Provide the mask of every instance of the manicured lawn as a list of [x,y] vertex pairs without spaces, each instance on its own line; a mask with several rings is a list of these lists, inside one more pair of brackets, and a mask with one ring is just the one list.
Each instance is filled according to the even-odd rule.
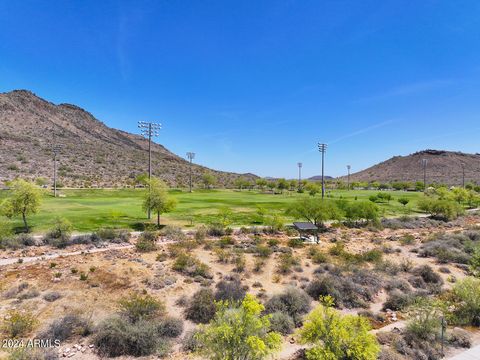
[[[39,213],[30,217],[30,221],[34,232],[43,232],[50,228],[53,220],[56,216],[65,217],[73,223],[76,231],[81,232],[93,231],[103,226],[111,226],[134,229],[136,224],[146,221],[146,217],[141,209],[142,197],[146,190],[138,189],[104,190],[88,190],[61,190],[62,197],[54,198],[49,195],[45,195]],[[195,225],[208,222],[214,219],[220,207],[229,207],[234,211],[233,219],[234,225],[249,225],[253,224],[255,212],[258,206],[265,208],[269,214],[277,213],[283,215],[288,204],[303,196],[310,196],[306,194],[288,193],[281,194],[261,193],[257,191],[213,190],[198,190],[192,193],[176,190],[172,190],[170,194],[178,199],[178,205],[175,211],[162,217],[162,224],[174,224],[186,226],[191,224]],[[379,204],[384,216],[389,216],[402,214],[406,211],[403,206],[396,201],[400,197],[407,197],[411,200],[407,207],[414,211],[416,202],[422,193],[392,191],[393,200],[384,204]],[[350,200],[367,200],[370,195],[378,193],[378,191],[360,190],[336,190],[327,192],[327,196],[337,199],[342,198]],[[20,219],[12,220],[14,226],[21,226]],[[6,191],[0,191],[0,200],[8,195]],[[293,220],[286,217],[287,222]],[[320,195],[315,196],[320,200]]]

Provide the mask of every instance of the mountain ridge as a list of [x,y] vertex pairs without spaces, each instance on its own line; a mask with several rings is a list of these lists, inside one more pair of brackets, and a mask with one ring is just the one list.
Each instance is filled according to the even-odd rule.
[[[438,183],[450,185],[463,185],[463,167],[465,170],[465,183],[472,182],[480,183],[480,153],[466,153],[459,151],[453,151],[429,149],[425,149],[406,155],[397,155],[363,170],[350,174],[350,182],[365,181],[370,182],[374,181],[385,182],[392,182],[399,181],[410,182],[423,181],[423,159],[427,160],[426,171],[427,183]],[[347,181],[347,175],[336,178],[343,181]]]
[[[38,96],[29,90],[14,90],[9,92],[0,93],[0,181],[5,181],[20,177],[32,180],[39,177],[51,179],[53,170],[52,145],[55,141],[64,145],[59,155],[59,182],[70,187],[110,187],[133,185],[135,177],[147,170],[148,158],[148,142],[140,135],[134,134],[118,129],[110,128],[82,107],[67,103],[55,104]],[[190,166],[189,162],[173,153],[160,144],[152,142],[152,173],[166,181],[171,186],[184,186],[188,184]],[[237,177],[241,176],[252,179],[257,178],[255,174],[240,174],[215,170],[200,165],[192,164],[192,171],[194,182],[200,184],[203,173],[210,172],[216,176],[221,186],[231,186]]]

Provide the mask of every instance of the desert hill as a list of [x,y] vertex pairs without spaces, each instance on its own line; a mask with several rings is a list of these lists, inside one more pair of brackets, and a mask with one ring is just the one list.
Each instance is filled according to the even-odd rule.
[[[457,152],[438,150],[424,150],[405,156],[396,156],[389,159],[364,170],[351,174],[350,181],[376,181],[383,182],[406,181],[410,182],[423,181],[423,170],[422,159],[427,159],[427,165],[426,170],[427,176],[427,183],[442,183],[450,185],[462,185],[462,165],[465,170],[465,183],[472,182],[480,183],[480,154],[472,154]],[[345,176],[338,179],[346,180]]]
[[[54,104],[45,100],[26,90],[17,90],[0,94],[0,183],[18,177],[27,178],[32,180],[41,177],[51,180],[53,169],[52,143],[64,144],[59,157],[59,180],[63,185],[71,187],[108,187],[132,184],[138,174],[146,171],[148,159],[148,142],[140,136],[108,127],[88,112],[77,106],[69,104]],[[152,158],[153,175],[163,179],[172,186],[184,186],[188,183],[189,173],[189,162],[174,154],[161,145],[154,143]],[[194,164],[193,173],[194,181],[200,184],[202,175],[207,171],[211,171],[217,178],[219,184],[225,186],[232,184],[237,177],[256,178],[251,174],[243,175],[212,170]]]

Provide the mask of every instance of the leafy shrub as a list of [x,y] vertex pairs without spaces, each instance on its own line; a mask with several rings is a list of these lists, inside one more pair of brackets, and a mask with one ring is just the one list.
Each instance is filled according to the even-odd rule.
[[77,335],[85,336],[91,334],[91,326],[90,321],[76,314],[67,314],[61,318],[53,321],[45,330],[40,333],[39,337],[42,339],[47,339],[52,341],[57,340],[62,342],[71,338],[72,336]]
[[136,246],[136,250],[140,252],[149,252],[154,251],[157,249],[156,242],[157,238],[157,234],[155,232],[145,231],[139,237],[135,245]]
[[48,302],[53,302],[61,298],[62,297],[60,293],[56,291],[52,291],[43,295],[43,299]]
[[358,272],[348,276],[340,273],[324,274],[313,280],[306,286],[306,291],[312,298],[317,299],[322,296],[331,296],[336,306],[341,308],[344,307],[350,308],[361,307],[363,308],[368,307],[368,303],[370,302],[381,287],[382,283],[380,279],[371,274],[364,272]]
[[204,242],[206,238],[208,233],[208,229],[203,225],[199,227],[198,227],[196,231],[194,236],[195,240],[199,243],[203,243]]
[[448,200],[444,200],[425,197],[418,200],[417,205],[420,210],[430,214],[434,218],[435,218],[447,221],[455,219],[464,213],[464,209],[456,202]]
[[185,311],[186,318],[196,323],[207,323],[214,317],[216,310],[215,302],[215,298],[213,293],[211,289],[205,288],[198,291],[193,295]]
[[157,328],[154,322],[143,320],[138,321],[134,323],[130,323],[127,319],[120,317],[110,317],[101,322],[96,331],[93,341],[100,355],[111,357],[116,357],[125,355],[136,356],[148,356],[158,352],[159,350],[165,352],[168,345],[168,343],[160,337],[157,332]]
[[415,242],[415,238],[413,235],[409,234],[404,234],[399,240],[400,244],[404,246],[411,245],[413,245]]
[[255,249],[256,254],[261,257],[263,258],[267,258],[271,255],[272,251],[270,248],[270,247],[262,245],[257,245]]
[[7,311],[7,315],[3,321],[2,329],[9,337],[13,338],[22,337],[26,335],[34,329],[38,322],[33,314],[27,311],[13,310]]
[[432,305],[430,301],[425,301],[425,300],[418,303],[410,310],[411,316],[406,326],[406,331],[407,335],[428,341],[434,341],[439,333],[441,326],[440,319],[440,315],[437,309]]
[[296,324],[299,324],[301,321],[301,316],[305,314],[310,310],[310,306],[311,300],[307,294],[302,290],[295,288],[291,287],[284,291],[283,293],[275,295],[266,303],[265,307],[267,312],[270,313],[280,312],[289,315]]
[[456,324],[467,325],[480,326],[480,280],[472,277],[468,277],[457,282],[454,286],[452,290],[454,298],[453,303],[455,306],[454,315]]
[[433,284],[439,286],[443,285],[443,280],[440,275],[433,270],[429,265],[423,265],[413,269],[412,272],[414,274],[421,277],[427,284]]
[[175,338],[181,335],[183,331],[183,321],[180,319],[171,317],[167,317],[160,320],[157,327],[157,332],[159,336],[171,338]]
[[245,297],[246,293],[246,289],[241,283],[240,279],[236,276],[219,281],[216,286],[215,299],[217,301],[224,300],[232,302],[239,301]]
[[244,271],[245,271],[246,263],[246,259],[244,254],[242,253],[237,253],[234,257],[233,262],[235,266],[233,270],[240,273]]
[[288,244],[289,247],[296,248],[300,248],[304,246],[304,241],[300,238],[291,238],[293,239],[289,239]]
[[21,347],[16,349],[11,352],[7,359],[10,360],[59,360],[60,358],[58,352],[58,350],[49,348],[45,349],[41,348]]
[[63,248],[69,245],[72,229],[73,231],[73,226],[70,221],[64,218],[57,217],[54,221],[54,224],[52,228],[45,236],[43,240],[45,243],[59,248]]
[[122,314],[132,322],[136,322],[143,319],[150,319],[161,316],[165,311],[165,306],[162,302],[147,294],[143,295],[134,293],[129,296],[122,298],[119,302],[120,310],[121,314]]
[[279,333],[283,335],[287,335],[293,333],[294,327],[295,329],[295,324],[292,318],[287,314],[283,312],[278,311],[271,314],[270,319],[269,317],[270,322],[270,326],[271,330]]
[[254,359],[261,360],[280,350],[281,344],[281,337],[278,333],[271,331],[268,317],[260,315],[265,308],[252,296],[247,294],[245,298],[239,306],[233,308],[224,303],[220,303],[215,318],[197,335],[200,345],[199,352],[207,358],[212,360],[235,359]]
[[123,230],[119,230],[111,228],[101,228],[94,234],[93,235],[93,242],[100,240],[115,243],[128,242],[128,241],[130,237],[130,233],[127,231]]
[[191,277],[200,276],[206,278],[211,278],[212,276],[210,272],[210,268],[205,264],[201,262],[196,258],[192,256],[185,254],[180,254],[176,259],[172,266],[173,270],[177,271],[186,275],[193,276]]
[[325,304],[317,306],[308,316],[300,332],[301,342],[314,345],[306,351],[306,356],[308,360],[337,359],[376,360],[380,349],[377,341],[374,335],[369,333],[370,327],[369,321],[365,318],[354,315],[342,315],[337,311],[331,307],[333,303],[331,298],[327,298],[322,301]]
[[290,253],[284,253],[280,255],[278,264],[277,265],[277,271],[282,274],[286,274],[290,273],[293,266],[301,264],[300,263],[300,261]]
[[187,238],[186,237],[185,233],[183,232],[181,228],[174,226],[168,225],[166,226],[160,230],[160,235],[171,241],[183,241]]
[[200,345],[198,340],[197,340],[199,332],[199,330],[195,329],[186,332],[182,340],[182,350],[186,352],[196,352],[199,348]]
[[404,293],[398,290],[392,290],[389,294],[387,299],[383,305],[384,310],[388,309],[396,311],[405,309],[407,307],[413,304],[415,300],[415,296],[409,293]]
[[463,348],[470,348],[472,344],[472,340],[471,336],[469,332],[460,328],[454,328],[450,333],[448,337],[448,343],[452,345],[453,346]]

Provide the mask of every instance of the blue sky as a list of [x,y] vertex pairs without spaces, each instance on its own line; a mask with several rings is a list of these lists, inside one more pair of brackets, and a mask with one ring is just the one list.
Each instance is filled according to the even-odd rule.
[[356,171],[396,155],[403,155],[427,148],[479,152],[480,114],[480,4],[477,0],[445,1],[340,1],[229,1],[225,0],[185,1],[28,1],[0,0],[0,92],[23,88],[56,103],[69,102],[85,108],[109,126],[135,132],[137,120],[160,121],[164,126],[158,141],[182,157],[188,151],[196,151],[198,163],[218,169],[270,176],[296,177],[296,162],[303,161],[305,177],[320,173],[320,158],[315,146],[319,141],[329,143],[325,173],[335,176],[345,174],[347,163]]

